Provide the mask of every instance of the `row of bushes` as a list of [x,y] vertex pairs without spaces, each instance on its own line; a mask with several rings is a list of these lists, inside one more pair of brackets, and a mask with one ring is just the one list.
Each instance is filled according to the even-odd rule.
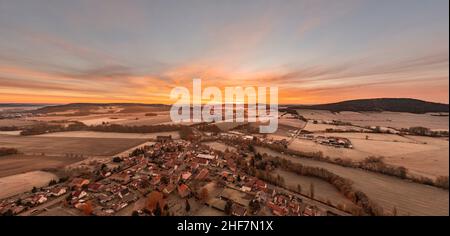
[[14,148],[5,148],[1,147],[0,150],[0,156],[4,156],[8,155],[17,154],[18,152],[18,150]]
[[36,125],[28,127],[21,131],[20,135],[36,135],[48,133],[53,132],[58,132],[62,129],[65,128],[59,125],[37,124],[39,125]]
[[90,131],[109,132],[130,133],[148,133],[165,132],[176,131],[180,130],[180,125],[154,125],[132,126],[125,126],[116,124],[113,124],[109,125],[104,125],[90,126],[86,129]]
[[408,133],[414,135],[422,136],[439,137],[447,137],[449,136],[449,132],[447,131],[434,131],[429,129],[429,128],[417,126],[418,127],[411,127],[406,129],[406,128],[401,129],[401,132]]
[[352,186],[352,182],[347,179],[337,175],[323,168],[306,166],[298,163],[294,163],[285,159],[281,159],[277,158],[280,162],[280,166],[284,169],[295,173],[301,175],[305,176],[309,176],[319,178],[329,183],[335,187],[340,192],[358,206],[362,208],[366,214],[375,216],[379,216],[384,215],[383,210],[381,207],[369,199],[367,195],[361,191],[355,190]]
[[148,133],[165,132],[176,131],[180,130],[180,125],[152,125],[132,126],[128,126],[116,124],[104,125],[94,125],[88,126],[80,122],[75,122],[67,126],[57,125],[41,124],[29,127],[24,129],[21,133],[21,135],[36,135],[55,132],[76,131],[90,131],[107,132],[130,133]]
[[1,126],[0,129],[0,131],[16,131],[20,130],[20,128],[16,126]]

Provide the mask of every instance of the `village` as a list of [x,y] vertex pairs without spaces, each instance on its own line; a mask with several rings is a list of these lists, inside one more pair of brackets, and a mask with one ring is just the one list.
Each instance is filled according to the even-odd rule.
[[[202,143],[183,140],[173,140],[171,136],[158,136],[156,140],[142,147],[137,148],[128,155],[116,156],[105,162],[94,162],[84,166],[85,170],[83,174],[50,182],[48,187],[35,188],[31,191],[0,201],[0,215],[86,215],[105,216],[120,215],[153,216],[221,215],[246,216],[250,215],[301,216],[346,215],[346,213],[306,197],[268,183],[244,172],[241,167],[251,161],[250,154],[236,150],[217,151]],[[221,137],[228,139],[239,135],[235,132],[221,134]],[[243,140],[254,138],[243,136]]]

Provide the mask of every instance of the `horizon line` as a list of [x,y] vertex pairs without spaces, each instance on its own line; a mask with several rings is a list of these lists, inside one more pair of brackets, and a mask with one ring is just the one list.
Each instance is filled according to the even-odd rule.
[[[0,105],[22,105],[20,104],[27,105],[59,105],[82,104],[126,104],[149,105],[164,105],[169,106],[174,104],[168,103],[156,103],[134,102],[78,102],[60,103],[44,102],[40,103],[26,102],[0,102]],[[304,106],[313,105],[317,105],[332,104],[350,101],[363,100],[387,99],[406,99],[417,100],[426,102],[431,103],[435,103],[439,104],[450,105],[449,103],[443,102],[430,101],[416,98],[400,97],[376,97],[372,98],[358,98],[354,99],[342,100],[332,102],[322,103],[278,103],[278,105],[306,105]],[[235,104],[242,104],[246,105],[249,103],[232,103]],[[202,103],[203,106],[207,103]],[[227,104],[223,102],[222,105]],[[188,105],[194,105],[192,104],[185,104]],[[266,105],[270,105],[268,102]],[[218,104],[212,104],[217,105]]]

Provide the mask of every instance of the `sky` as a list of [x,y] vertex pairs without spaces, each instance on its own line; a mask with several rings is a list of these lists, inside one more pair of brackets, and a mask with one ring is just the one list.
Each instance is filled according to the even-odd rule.
[[173,103],[169,96],[171,89],[177,86],[192,87],[193,78],[201,78],[203,86],[216,86],[222,89],[227,86],[277,86],[279,90],[279,102],[291,104],[312,104],[364,98],[395,97],[415,98],[429,101],[449,103],[449,0],[342,0],[338,1],[264,0],[141,0],[46,0],[0,0],[0,103],[138,102],[143,103]]

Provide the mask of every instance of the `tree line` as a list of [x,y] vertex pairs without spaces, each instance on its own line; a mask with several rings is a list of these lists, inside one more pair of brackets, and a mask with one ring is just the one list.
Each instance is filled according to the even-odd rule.
[[181,125],[164,124],[156,125],[127,126],[126,125],[112,124],[92,125],[88,126],[80,122],[75,122],[66,126],[49,124],[41,124],[28,127],[21,131],[21,135],[36,135],[55,132],[76,131],[91,131],[106,132],[129,133],[149,133],[164,132],[177,131],[181,129]]
[[17,154],[18,152],[19,151],[15,148],[8,148],[0,147],[0,156],[4,156],[8,155]]

